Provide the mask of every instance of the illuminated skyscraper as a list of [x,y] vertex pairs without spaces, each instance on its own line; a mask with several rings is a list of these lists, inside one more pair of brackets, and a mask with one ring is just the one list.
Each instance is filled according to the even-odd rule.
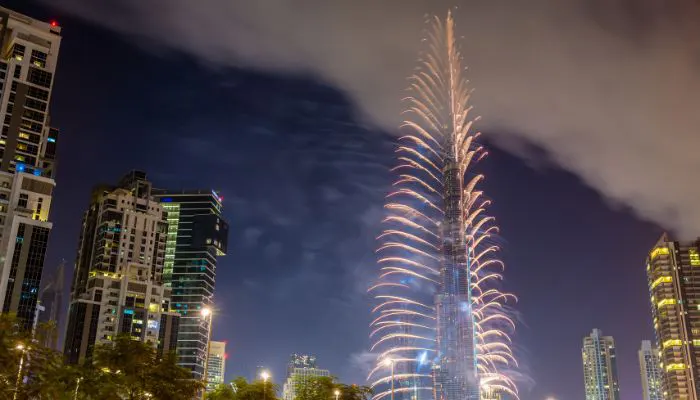
[[406,120],[402,126],[404,135],[399,138],[397,150],[396,180],[387,198],[384,230],[379,236],[379,279],[368,289],[376,302],[370,335],[373,341],[372,350],[379,355],[368,379],[375,390],[374,400],[390,396],[401,399],[433,397],[437,400],[475,400],[497,392],[517,398],[517,387],[508,372],[517,365],[510,348],[511,334],[515,327],[506,304],[515,300],[515,296],[499,291],[503,264],[497,257],[499,249],[496,243],[498,231],[493,218],[485,214],[489,204],[478,187],[484,177],[473,170],[473,165],[487,154],[477,142],[479,134],[472,129],[469,100],[471,91],[463,74],[462,57],[458,49],[453,18],[449,13],[446,21],[435,17],[426,35],[426,51],[421,56],[416,73],[409,78],[409,93],[406,98]]
[[201,313],[204,307],[214,308],[214,295],[217,258],[226,254],[228,235],[228,224],[222,219],[222,198],[212,190],[175,191],[157,189],[153,193],[167,214],[167,236],[164,266],[164,279],[166,286],[172,289],[172,308],[180,314],[180,322],[177,343],[178,362],[180,366],[190,369],[196,379],[202,379],[204,373],[207,344],[210,335],[208,318],[213,318],[216,322],[216,313],[204,318]]
[[685,242],[672,241],[665,233],[649,254],[647,261],[647,271],[654,326],[659,350],[662,370],[662,390],[665,399],[698,400],[700,395],[700,240]]
[[127,334],[133,339],[149,343],[162,354],[175,348],[179,315],[171,308],[170,289],[164,285],[163,276],[167,230],[167,224],[162,207],[152,196],[150,183],[143,172],[131,171],[115,186],[98,186],[93,191],[89,208],[84,214],[71,290],[71,299],[64,351],[67,362],[80,363],[91,356],[95,344],[109,342],[118,334]]
[[582,355],[584,372],[585,394],[585,400],[619,400],[620,398],[616,361],[615,346],[613,338],[609,336],[603,336],[601,331],[594,328],[591,334],[583,339]]
[[209,341],[209,354],[207,360],[207,391],[212,391],[217,386],[224,383],[225,375],[226,351],[226,342],[218,341]]
[[49,127],[49,108],[61,38],[61,29],[54,23],[41,22],[7,9],[0,7],[0,121],[2,125],[0,136],[0,311],[16,313],[22,321],[24,329],[29,329],[35,320],[45,254],[52,223],[48,220],[54,186],[54,169],[58,131]]
[[639,358],[642,384],[643,394],[643,400],[663,400],[661,384],[662,376],[660,366],[660,362],[658,354],[658,349],[653,348],[650,341],[642,341],[641,348],[638,353]]
[[287,379],[283,387],[283,400],[295,400],[297,389],[302,385],[307,382],[309,378],[316,377],[330,377],[330,371],[317,368],[315,356],[311,355],[293,354],[290,359],[287,370]]

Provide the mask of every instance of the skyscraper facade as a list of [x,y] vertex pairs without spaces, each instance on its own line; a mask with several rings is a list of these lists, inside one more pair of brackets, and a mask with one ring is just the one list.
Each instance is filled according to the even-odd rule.
[[38,317],[39,322],[44,323],[52,323],[56,329],[53,335],[46,338],[48,341],[43,344],[47,347],[60,351],[59,340],[60,329],[64,326],[62,323],[66,305],[64,303],[65,277],[65,261],[62,261],[54,275],[44,280],[46,282],[40,292],[39,301],[41,308]]
[[651,341],[642,341],[641,347],[638,353],[643,391],[643,400],[663,400],[661,382],[662,378],[658,349],[652,347]]
[[224,383],[225,374],[226,352],[226,343],[222,341],[209,341],[209,352],[207,360],[207,391],[212,391],[217,386]]
[[292,354],[287,369],[287,378],[283,386],[283,400],[294,400],[299,387],[305,384],[311,377],[329,377],[331,373],[327,370],[317,368],[315,355]]
[[210,335],[210,326],[208,318],[216,318],[216,315],[202,316],[202,310],[206,307],[213,308],[217,261],[218,257],[225,255],[228,241],[228,224],[222,219],[222,198],[214,191],[208,190],[178,191],[162,190],[154,190],[155,197],[159,202],[167,216],[167,237],[165,249],[164,278],[166,286],[172,289],[172,308],[181,315],[177,342],[178,364],[191,370],[195,378],[201,379],[204,374],[207,346]]
[[79,363],[91,356],[95,344],[109,342],[118,334],[127,334],[133,339],[149,343],[161,354],[175,348],[179,316],[172,308],[169,289],[163,283],[163,274],[167,233],[167,222],[162,207],[152,196],[150,183],[143,172],[133,171],[122,178],[118,185],[101,186],[94,189],[89,208],[84,214],[71,290],[71,298],[64,351],[67,360],[72,363]]
[[396,180],[387,198],[383,232],[379,236],[379,278],[368,290],[375,300],[374,319],[371,323],[372,351],[379,355],[369,377],[377,400],[389,396],[400,399],[475,400],[506,395],[517,398],[517,387],[508,372],[517,365],[510,347],[510,337],[515,326],[504,303],[515,301],[514,295],[501,292],[495,281],[502,279],[503,264],[498,258],[497,229],[493,217],[486,215],[489,202],[478,187],[484,176],[473,171],[473,165],[487,153],[477,142],[479,134],[473,131],[469,100],[471,90],[464,75],[452,17],[449,13],[446,20],[435,18],[426,36],[427,48],[416,73],[409,78],[411,92],[406,99],[406,119],[402,126],[404,135],[399,138],[397,148]]
[[0,137],[0,310],[17,314],[26,329],[30,329],[36,320],[37,303],[43,270],[43,266],[48,238],[52,225],[48,218],[55,182],[53,181],[58,130],[49,127],[49,107],[61,38],[61,29],[54,23],[41,22],[7,9],[0,7],[0,41],[2,48],[0,55],[0,119],[2,126]]
[[664,233],[649,254],[647,260],[647,272],[654,326],[657,340],[656,344],[660,352],[660,364],[662,368],[662,391],[665,399],[699,400],[700,393],[700,240],[681,242],[672,240]]
[[585,391],[585,400],[619,400],[620,398],[614,339],[609,336],[603,336],[601,331],[597,329],[593,329],[592,333],[583,339],[582,355],[583,363]]

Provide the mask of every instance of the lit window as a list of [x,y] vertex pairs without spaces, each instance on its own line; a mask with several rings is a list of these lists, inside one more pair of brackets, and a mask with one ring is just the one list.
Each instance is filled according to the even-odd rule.
[[24,157],[20,155],[15,155],[15,160],[23,162],[25,161],[25,157]]
[[664,299],[658,302],[658,307],[660,308],[666,305],[672,305],[676,304],[676,300],[674,299]]
[[23,139],[30,139],[30,135],[29,134],[24,132],[20,132],[18,136]]
[[662,255],[668,255],[669,253],[669,249],[666,247],[656,247],[650,254],[650,259],[652,260],[656,258],[657,256]]
[[672,277],[668,276],[662,276],[657,279],[651,284],[651,288],[653,289],[659,285],[663,283],[671,283],[672,281]]

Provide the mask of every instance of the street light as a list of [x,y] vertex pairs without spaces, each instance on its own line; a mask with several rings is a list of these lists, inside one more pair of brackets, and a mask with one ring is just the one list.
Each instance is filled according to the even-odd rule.
[[335,400],[339,400],[340,391],[341,390],[335,389],[334,394],[335,396]]
[[266,385],[267,381],[270,377],[270,375],[268,371],[262,371],[261,373],[261,377],[263,380],[264,385],[263,388],[263,400],[267,399],[266,398]]
[[394,400],[394,366],[395,360],[389,358],[384,360],[384,365],[386,366],[390,366],[391,368],[391,400]]
[[[201,315],[203,319],[208,320],[207,339],[206,353],[204,360],[204,372],[203,376],[204,384],[208,385],[207,378],[207,367],[210,347],[213,313],[212,309],[208,307],[204,307],[201,311]],[[204,400],[206,391],[206,386],[202,391],[202,400]]]
[[29,348],[20,343],[16,345],[15,349],[21,351],[17,377],[16,382],[15,391],[13,396],[13,400],[16,400],[18,396],[18,393],[21,382],[23,365],[24,358],[25,352],[30,349]]

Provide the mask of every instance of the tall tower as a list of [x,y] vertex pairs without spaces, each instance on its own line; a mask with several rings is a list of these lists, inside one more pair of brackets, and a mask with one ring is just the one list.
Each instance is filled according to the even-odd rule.
[[585,400],[620,400],[616,361],[615,346],[613,338],[609,336],[602,336],[602,332],[597,329],[593,329],[592,333],[583,339],[582,357],[583,361],[585,392]]
[[226,351],[226,342],[220,341],[210,341],[209,346],[209,354],[207,360],[207,391],[212,391],[219,385],[224,383],[225,375]]
[[167,287],[172,289],[172,308],[181,315],[177,343],[178,362],[180,366],[190,369],[195,379],[201,379],[204,374],[207,344],[210,337],[208,318],[216,318],[215,314],[205,318],[200,311],[206,307],[213,308],[217,259],[226,253],[228,237],[228,225],[222,218],[222,198],[213,190],[175,191],[156,189],[153,194],[167,215],[167,235],[164,266],[164,282]]
[[398,139],[397,164],[393,170],[398,176],[387,199],[384,230],[379,236],[379,279],[368,291],[376,301],[370,336],[374,342],[371,349],[379,355],[369,378],[375,391],[374,400],[387,397],[403,399],[476,400],[485,395],[493,397],[494,392],[517,397],[517,387],[507,372],[517,364],[510,349],[510,333],[515,329],[506,304],[516,299],[513,295],[501,292],[497,283],[502,277],[503,264],[496,256],[499,249],[495,242],[498,231],[493,218],[485,215],[489,203],[477,187],[484,176],[472,171],[473,164],[486,155],[484,148],[476,143],[479,133],[472,131],[469,101],[471,91],[463,74],[462,59],[455,40],[456,35],[453,17],[449,13],[445,20],[434,18],[426,34],[427,49],[421,56],[418,70],[409,80],[409,96],[405,98],[407,119],[401,127],[406,134]]
[[647,272],[653,318],[663,375],[662,384],[664,398],[669,399],[700,400],[700,240],[685,242],[673,241],[664,233],[649,254],[647,260]]
[[59,342],[59,333],[62,328],[63,314],[65,311],[64,297],[65,277],[65,260],[63,260],[55,273],[46,283],[39,293],[40,304],[42,309],[38,317],[39,322],[46,323],[53,323],[56,329],[56,333],[48,337],[44,345],[50,348],[60,351]]
[[163,277],[167,230],[167,224],[162,207],[151,195],[151,184],[142,171],[131,171],[115,186],[101,186],[94,189],[90,206],[84,214],[71,290],[71,298],[64,350],[67,361],[71,363],[80,363],[91,356],[95,344],[110,342],[115,335],[126,334],[137,340],[149,343],[161,354],[175,348],[179,315],[171,308],[170,289],[165,287]]
[[35,319],[44,261],[48,238],[52,225],[48,218],[54,186],[55,159],[58,130],[49,127],[49,111],[55,71],[61,39],[60,28],[54,23],[45,23],[4,8],[0,7],[0,119],[2,126],[0,137],[0,310],[17,314],[26,329],[30,329]]
[[641,347],[638,353],[639,359],[643,393],[643,400],[663,400],[661,384],[662,376],[660,366],[660,362],[658,354],[658,349],[653,348],[650,341],[642,341]]

